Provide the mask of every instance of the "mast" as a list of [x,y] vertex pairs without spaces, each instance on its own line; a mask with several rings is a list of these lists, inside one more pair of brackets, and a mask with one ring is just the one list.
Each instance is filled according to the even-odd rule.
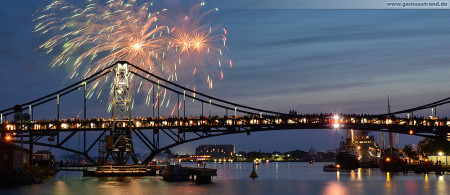
[[[390,154],[394,153],[393,152],[393,134],[390,130],[389,134],[389,138],[390,150]],[[388,106],[388,113],[389,115],[387,116],[390,116],[390,106],[389,95],[387,96]]]

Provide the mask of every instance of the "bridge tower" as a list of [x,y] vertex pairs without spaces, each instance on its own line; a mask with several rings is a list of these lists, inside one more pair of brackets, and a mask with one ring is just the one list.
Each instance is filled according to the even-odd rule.
[[131,97],[129,91],[130,72],[128,70],[128,66],[127,62],[119,61],[114,69],[113,97],[112,102],[112,119],[113,121],[110,134],[106,140],[106,146],[107,150],[105,160],[108,161],[110,156],[116,165],[126,165],[131,156],[134,164],[139,164],[139,162],[135,154],[132,141],[132,129],[131,106]]

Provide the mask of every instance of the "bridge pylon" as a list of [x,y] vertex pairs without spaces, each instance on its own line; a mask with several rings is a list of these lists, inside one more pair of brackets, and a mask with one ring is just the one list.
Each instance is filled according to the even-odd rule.
[[112,125],[110,135],[106,137],[106,147],[107,151],[104,159],[104,163],[108,162],[109,158],[111,157],[116,165],[126,165],[130,158],[133,160],[134,164],[139,164],[139,161],[136,156],[134,151],[132,137],[131,100],[129,89],[130,74],[127,62],[119,61],[114,69],[115,74],[114,75],[112,107]]

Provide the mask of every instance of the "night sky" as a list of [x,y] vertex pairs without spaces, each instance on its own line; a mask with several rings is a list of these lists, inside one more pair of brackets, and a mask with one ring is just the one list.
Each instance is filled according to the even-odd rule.
[[[282,7],[269,4],[262,5],[256,1],[215,1],[207,1],[208,6],[220,8],[213,24],[225,27],[228,32],[228,41],[229,55],[233,62],[233,68],[227,70],[223,81],[216,81],[213,89],[202,88],[198,89],[210,95],[241,104],[286,113],[292,109],[302,113],[361,113],[378,114],[387,112],[387,98],[389,94],[392,111],[409,108],[445,98],[450,96],[450,43],[450,12],[446,10],[397,10],[375,9],[364,10],[312,9],[302,9],[301,5],[286,0]],[[76,81],[68,79],[68,67],[51,68],[49,64],[54,56],[46,54],[37,48],[44,40],[32,31],[33,25],[33,13],[46,4],[38,0],[6,1],[0,8],[0,59],[1,63],[0,80],[1,94],[0,109],[8,108],[16,104],[20,104],[60,89]],[[338,147],[342,136],[346,134],[345,130],[290,130],[253,133],[249,136],[243,134],[213,138],[190,143],[174,148],[176,153],[193,153],[196,146],[202,144],[236,144],[236,151],[247,150],[260,150],[265,152],[280,151],[288,151],[298,149],[308,150],[311,146],[322,151]],[[88,117],[109,115],[102,106],[107,97],[102,100],[90,100]],[[80,107],[67,105],[63,117],[76,117],[80,112]],[[421,138],[402,134],[399,146],[418,142]],[[438,108],[438,116],[450,116],[449,106]],[[133,116],[149,116],[139,107]],[[55,118],[54,114],[43,113],[39,118]],[[431,111],[426,110],[417,115],[429,115]]]

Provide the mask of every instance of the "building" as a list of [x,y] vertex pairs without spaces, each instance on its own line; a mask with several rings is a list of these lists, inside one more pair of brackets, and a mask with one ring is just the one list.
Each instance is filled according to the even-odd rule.
[[[30,152],[29,150],[24,148],[22,149],[18,146],[12,143],[0,142],[0,175],[2,176],[9,175],[13,175],[29,167],[29,158]],[[22,159],[23,163],[20,163]]]
[[235,154],[235,146],[233,145],[201,145],[196,148],[196,155],[199,156],[210,156],[210,159],[212,160],[216,159],[219,160],[229,160],[234,158]]
[[427,158],[428,160],[433,162],[434,163],[438,163],[438,161],[440,161],[439,164],[445,165],[449,165],[447,164],[450,163],[450,156],[441,154],[437,154],[433,155],[428,155]]
[[38,151],[32,154],[32,157],[33,161],[48,161],[52,160],[51,157],[50,151],[48,150],[38,150]]
[[211,159],[209,155],[180,155],[179,158],[180,161],[187,162],[191,162],[206,161],[210,161]]

